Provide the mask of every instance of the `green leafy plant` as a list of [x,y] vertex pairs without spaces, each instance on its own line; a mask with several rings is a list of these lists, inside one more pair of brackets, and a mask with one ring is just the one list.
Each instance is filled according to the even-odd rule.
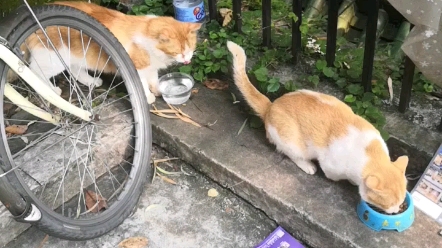
[[[231,63],[231,59],[226,47],[226,42],[230,39],[244,48],[252,66],[248,72],[250,77],[257,83],[258,89],[264,93],[277,97],[282,93],[296,90],[298,86],[294,81],[282,82],[280,78],[273,76],[273,69],[290,61],[291,57],[289,50],[291,45],[291,26],[293,21],[297,22],[300,18],[291,12],[291,6],[286,4],[285,0],[272,0],[272,39],[273,47],[267,48],[261,46],[262,38],[262,13],[260,9],[261,0],[255,0],[243,3],[242,20],[242,33],[235,32],[233,28],[234,23],[233,19],[225,28],[216,21],[208,22],[201,32],[201,37],[206,37],[199,41],[191,64],[179,66],[179,71],[193,75],[196,81],[201,82],[211,77],[216,77],[228,73]],[[361,84],[364,52],[364,48],[351,43],[341,36],[337,40],[337,51],[335,60],[332,66],[327,66],[325,59],[326,31],[327,17],[320,17],[308,21],[303,19],[300,26],[301,40],[304,55],[314,60],[308,75],[300,76],[300,80],[304,80],[313,87],[320,87],[320,83],[326,81],[333,83],[345,93],[343,101],[351,107],[355,113],[370,121],[381,133],[384,138],[388,140],[388,135],[383,129],[385,118],[380,109],[383,100],[388,99],[387,77],[391,77],[394,84],[400,82],[403,74],[402,62],[391,58],[388,46],[377,46],[373,70],[372,90],[366,93]],[[172,0],[146,0],[143,4],[134,6],[132,13],[138,15],[152,14],[163,15],[173,15]],[[433,92],[433,85],[421,75],[418,71],[415,75],[413,88],[415,91],[428,92]],[[232,0],[221,0],[217,3],[222,7],[231,8]]]
[[[143,3],[138,5],[134,5],[130,13],[130,14],[141,15],[146,15],[150,14],[162,16],[165,15],[172,15],[173,11],[173,0],[144,0],[144,2]],[[112,1],[114,0],[109,0]]]

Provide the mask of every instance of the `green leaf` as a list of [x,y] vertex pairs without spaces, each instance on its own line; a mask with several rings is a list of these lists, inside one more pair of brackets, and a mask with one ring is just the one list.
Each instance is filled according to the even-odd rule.
[[384,141],[387,141],[389,138],[390,137],[388,132],[382,129],[378,131],[380,132],[382,139],[383,137]]
[[213,56],[216,58],[221,58],[224,54],[223,50],[219,49],[218,49],[213,52]]
[[349,93],[354,95],[358,95],[362,94],[363,90],[363,87],[359,84],[352,84],[348,85],[347,89]]
[[351,103],[356,101],[356,97],[354,95],[348,94],[350,95],[346,95],[344,99],[344,103],[345,102]]
[[295,91],[297,88],[293,81],[291,80],[289,81],[287,81],[284,85],[286,90],[290,92]]
[[346,86],[347,86],[347,81],[343,78],[339,78],[336,82],[336,83],[338,86],[339,87],[342,89],[343,88]]
[[206,60],[206,56],[204,55],[198,55],[198,59],[202,60]]
[[362,101],[372,101],[374,98],[374,94],[371,92],[365,92],[362,98]]
[[203,81],[204,76],[202,72],[203,71],[198,71],[198,72],[194,74],[194,79],[198,81]]
[[262,120],[257,116],[256,117],[255,115],[250,117],[250,121],[249,123],[251,124],[249,124],[251,128],[261,128],[264,124]]
[[137,5],[133,6],[132,11],[133,13],[137,14],[139,11],[139,7],[140,6]]
[[356,79],[360,77],[361,73],[360,71],[354,69],[351,69],[347,70],[347,75],[351,77],[352,78]]
[[228,70],[227,66],[223,66],[225,65],[221,66],[221,71],[224,73],[228,73]]
[[290,18],[295,22],[297,22],[299,19],[297,15],[295,13],[291,12],[288,14],[289,19]]
[[144,5],[140,5],[139,8],[137,15],[138,13],[141,14],[147,14],[147,13],[149,10],[148,6]]
[[376,121],[381,118],[383,117],[383,116],[379,109],[373,106],[368,106],[365,111],[365,115],[369,118]]
[[316,68],[320,71],[322,71],[327,65],[326,61],[324,60],[318,60],[316,63]]
[[429,83],[428,84],[424,84],[424,88],[427,93],[429,93],[433,92],[433,84]]
[[300,29],[301,34],[306,35],[308,32],[309,27],[306,25],[302,25],[301,24]]
[[267,91],[270,92],[275,92],[279,90],[280,86],[280,85],[277,81],[276,83],[268,84],[267,87]]
[[308,76],[308,78],[307,78],[309,82],[313,83],[315,87],[319,84],[319,76],[317,75],[310,75],[312,76]]
[[324,67],[322,71],[323,71],[323,74],[327,77],[331,78],[334,77],[335,73],[332,68],[328,67]]
[[268,81],[270,85],[271,84],[274,84],[279,83],[279,79],[277,78],[272,78]]
[[185,66],[181,66],[179,69],[180,72],[190,74],[192,70],[192,66],[190,65],[183,65]]
[[260,68],[254,71],[254,74],[257,80],[263,82],[267,81],[268,79],[268,72],[267,68],[263,67],[260,67]]
[[207,67],[205,68],[204,69],[204,73],[207,74],[211,72],[212,71],[212,67]]
[[341,67],[341,62],[337,61],[334,61],[334,66],[337,68],[341,68],[342,66]]
[[212,67],[212,72],[216,72],[220,70],[221,66],[219,63],[215,63]]

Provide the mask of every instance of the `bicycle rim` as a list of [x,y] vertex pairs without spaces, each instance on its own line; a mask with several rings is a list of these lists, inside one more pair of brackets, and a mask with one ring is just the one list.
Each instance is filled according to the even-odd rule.
[[[150,121],[141,83],[125,50],[108,31],[89,17],[70,8],[58,6],[46,6],[34,10],[68,68],[57,73],[59,65],[58,56],[51,51],[51,45],[32,20],[27,19],[12,33],[7,37],[13,47],[21,50],[25,61],[32,70],[42,78],[55,74],[47,79],[52,86],[61,89],[63,99],[94,114],[95,120],[87,122],[52,105],[20,78],[7,73],[7,67],[1,72],[0,106],[3,110],[3,119],[0,125],[3,143],[0,149],[2,157],[7,159],[5,165],[15,176],[20,186],[17,190],[30,197],[42,212],[42,218],[38,225],[53,235],[70,239],[88,239],[107,232],[123,221],[135,205],[144,183],[151,173],[148,165],[150,156],[151,144]],[[25,97],[35,106],[60,119],[58,124],[54,125],[25,111],[23,106],[5,96],[5,83],[9,83],[13,89]],[[85,54],[95,53],[96,64],[87,60]]]

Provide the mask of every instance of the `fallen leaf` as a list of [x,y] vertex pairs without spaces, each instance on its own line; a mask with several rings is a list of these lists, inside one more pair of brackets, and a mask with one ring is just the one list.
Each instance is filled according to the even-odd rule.
[[393,93],[392,80],[390,76],[389,75],[387,82],[389,90],[390,98],[390,102],[394,101],[393,100]]
[[229,86],[229,84],[227,82],[219,80],[220,79],[208,79],[203,83],[207,88],[215,90],[223,90],[228,88]]
[[142,248],[146,247],[148,243],[148,239],[144,237],[130,237],[132,238],[128,238],[119,243],[118,246],[120,248]]
[[[167,115],[161,112],[157,112],[154,110],[150,110],[150,112],[161,117],[163,117],[171,119],[175,119],[179,118],[177,116]],[[175,111],[171,113],[176,113],[176,111]]]
[[197,94],[199,91],[199,89],[197,88],[193,88],[191,91],[192,94]]
[[248,118],[246,118],[242,125],[237,133],[237,136],[241,133],[245,126],[248,120]]
[[153,163],[156,164],[163,162],[166,162],[179,159],[180,158],[175,157],[174,158],[170,158],[160,159],[153,160]]
[[213,188],[211,189],[209,189],[208,194],[209,197],[217,197],[219,194],[217,190]]
[[438,101],[441,99],[437,97],[436,96],[426,95],[425,95],[426,98],[430,100]]
[[153,205],[149,205],[149,206],[145,208],[144,212],[146,212],[156,207],[161,206],[157,204],[151,204]]
[[176,110],[170,109],[165,109],[163,110],[150,110],[150,112],[155,113],[176,113]]
[[6,126],[5,131],[8,133],[12,134],[16,134],[20,135],[25,133],[27,131],[28,127],[27,125],[12,125],[7,127]]
[[166,182],[170,183],[171,184],[176,185],[177,183],[173,180],[169,178],[158,173],[157,172],[157,176],[158,176]]
[[24,143],[28,144],[29,142],[28,138],[24,136],[21,136],[23,137],[19,137],[23,140]]
[[41,242],[39,246],[39,248],[42,248],[45,244],[47,241],[49,237],[49,235],[46,235],[42,241]]
[[220,8],[219,12],[222,18],[223,18],[223,22],[222,25],[223,27],[229,24],[232,19],[233,13],[233,11],[227,8]]
[[180,110],[182,109],[177,108],[179,109],[177,109],[180,114],[186,117],[191,118],[190,116],[185,113]]
[[[155,105],[152,105],[154,109],[152,110],[151,108],[150,112],[161,117],[170,118],[180,119],[186,122],[196,126],[201,127],[201,125],[191,119],[191,117],[185,113],[180,109],[169,104],[168,105],[170,109],[158,110]],[[164,113],[176,114],[174,115],[168,115]]]
[[28,127],[36,122],[35,119],[34,121],[30,121],[27,125]]
[[202,126],[189,118],[181,115],[177,113],[176,112],[176,116],[185,122],[189,123],[198,127],[200,127]]
[[90,190],[85,190],[86,200],[86,206],[89,212],[96,213],[103,209],[107,209],[108,207],[107,203],[105,198],[104,198],[100,195]]

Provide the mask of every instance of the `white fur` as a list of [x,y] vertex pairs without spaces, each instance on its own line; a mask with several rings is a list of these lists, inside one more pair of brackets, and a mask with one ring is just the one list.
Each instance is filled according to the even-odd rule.
[[[158,41],[141,36],[135,36],[133,39],[134,42],[147,51],[150,57],[150,65],[138,71],[149,105],[155,101],[155,97],[149,89],[150,85],[158,94],[158,70],[163,69],[176,62],[181,63],[189,63],[193,56],[193,51],[186,45],[184,53],[176,56],[173,58],[156,48]],[[50,85],[57,94],[61,94],[60,88],[56,87],[50,82],[50,78],[57,75],[65,70],[63,65],[55,52],[45,48],[36,48],[31,51],[30,64],[30,68],[46,82]],[[85,58],[80,58],[72,56],[66,46],[58,51],[64,61],[70,69],[75,79],[86,86],[93,87],[98,87],[102,85],[102,79],[94,77],[88,74],[87,69],[95,70],[96,65],[88,65]],[[156,16],[147,16],[147,18],[156,18]],[[130,45],[123,46],[127,49]]]
[[388,155],[388,150],[379,134],[375,131],[362,131],[353,126],[349,126],[347,135],[333,141],[328,147],[315,147],[312,142],[306,141],[307,147],[306,151],[302,151],[296,144],[282,140],[277,131],[272,125],[267,125],[266,129],[268,133],[270,141],[276,145],[277,149],[285,154],[305,172],[309,174],[314,174],[317,170],[316,165],[311,162],[312,159],[317,159],[327,178],[335,181],[342,180],[347,180],[356,185],[362,185],[362,171],[368,160],[365,150],[372,140],[379,139]]
[[150,64],[148,67],[138,71],[139,75],[142,80],[146,96],[148,99],[149,104],[153,103],[155,99],[149,88],[149,85],[158,92],[159,83],[158,78],[158,70],[167,68],[167,67],[176,62],[181,63],[190,63],[193,56],[193,51],[186,45],[185,49],[184,54],[180,54],[172,58],[166,54],[162,51],[156,48],[158,41],[153,39],[148,38],[144,36],[134,36],[133,41],[143,49],[147,51],[150,57]]
[[[55,52],[46,48],[34,48],[31,53],[29,68],[35,73],[43,79],[48,85],[52,87],[55,92],[60,95],[61,93],[60,88],[54,86],[50,81],[51,77],[55,76],[64,71],[65,69],[59,58]],[[68,47],[64,47],[58,50],[61,57],[68,67],[70,67],[70,70],[76,80],[85,85],[91,87],[98,87],[102,85],[102,80],[99,78],[95,78],[89,75],[86,68],[94,68],[96,65],[88,65],[85,59],[72,56],[69,52]]]

